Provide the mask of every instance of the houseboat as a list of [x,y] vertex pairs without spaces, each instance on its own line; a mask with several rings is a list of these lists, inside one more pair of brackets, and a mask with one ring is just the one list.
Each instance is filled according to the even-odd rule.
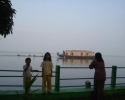
[[79,59],[94,59],[94,57],[95,53],[91,51],[83,50],[66,50],[62,52],[64,53],[60,54],[58,51],[57,54],[60,58],[68,58],[66,59],[70,58],[72,58],[76,59],[74,58]]

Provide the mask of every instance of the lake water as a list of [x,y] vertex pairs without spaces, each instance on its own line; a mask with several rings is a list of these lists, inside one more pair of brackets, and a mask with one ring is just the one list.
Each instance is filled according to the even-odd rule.
[[[21,70],[23,69],[23,65],[25,64],[25,58],[27,57],[23,57],[15,56],[20,53],[21,54],[27,54],[25,55],[31,54],[31,55],[35,54],[40,55],[44,55],[44,53],[36,52],[10,52],[0,51],[0,70]],[[52,61],[54,65],[53,71],[55,71],[55,67],[56,65],[60,65],[62,67],[88,67],[92,60],[74,59],[59,59],[56,54],[57,53],[51,53],[52,57]],[[61,70],[60,78],[93,78],[94,72],[94,70],[90,70],[89,68],[83,69],[69,69],[71,68],[65,69],[64,68],[59,70]],[[125,67],[125,57],[123,56],[109,56],[103,55],[103,58],[105,62],[105,66],[108,67],[110,67],[114,65],[118,67]],[[22,85],[23,83],[23,78],[21,77],[15,78],[17,77],[0,77],[0,85]],[[84,85],[87,79],[82,79],[84,80],[61,80],[60,82],[60,86],[65,86],[80,85]],[[43,57],[30,57],[32,61],[31,60],[31,65],[33,68],[41,71],[40,65],[43,59]],[[0,71],[0,76],[4,75],[8,76],[9,75],[22,75],[22,72],[2,72]],[[0,90],[21,90],[24,88],[20,87],[0,87]],[[117,77],[125,77],[125,69],[118,69],[117,72]],[[38,77],[34,84],[32,85],[41,85],[42,81],[42,79],[41,77]],[[107,68],[109,69],[106,69],[106,73],[107,77],[111,77],[111,69]],[[125,83],[125,79],[116,79],[117,83]],[[107,79],[105,83],[108,84],[110,84],[111,79]],[[52,81],[52,85],[55,85],[55,79],[53,76]],[[32,87],[32,89],[41,89],[41,87]],[[93,85],[93,79],[88,79],[89,80]],[[35,75],[38,73],[34,72],[33,74]],[[42,74],[40,73],[39,73],[39,76]],[[55,73],[52,74],[55,75]]]

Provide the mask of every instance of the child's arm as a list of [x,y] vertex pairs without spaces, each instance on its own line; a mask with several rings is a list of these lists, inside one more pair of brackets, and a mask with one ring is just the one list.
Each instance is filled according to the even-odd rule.
[[51,78],[52,76],[52,68],[51,70]]
[[43,66],[43,64],[44,66],[43,61],[40,66],[42,69],[42,75],[41,76],[43,77],[44,70]]
[[53,63],[51,61],[51,76],[52,78],[52,73]]
[[42,68],[42,69],[42,75],[41,75],[43,78],[44,68]]
[[24,68],[25,73],[29,67],[30,66],[26,66],[26,68]]

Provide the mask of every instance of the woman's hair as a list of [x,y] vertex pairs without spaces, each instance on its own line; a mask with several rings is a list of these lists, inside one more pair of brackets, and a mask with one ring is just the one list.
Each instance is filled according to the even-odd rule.
[[101,53],[97,52],[95,55],[95,59],[99,62],[102,62],[103,60]]
[[[51,58],[51,54],[48,52],[46,52],[43,59],[45,62],[47,60],[52,61]],[[46,58],[46,54],[47,56],[49,53],[50,58],[49,56],[49,59]]]

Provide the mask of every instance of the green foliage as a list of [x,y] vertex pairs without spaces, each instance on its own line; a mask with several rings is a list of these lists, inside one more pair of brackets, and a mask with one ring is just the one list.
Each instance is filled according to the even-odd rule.
[[0,0],[0,33],[3,37],[4,36],[5,39],[6,35],[11,34],[13,33],[13,29],[12,26],[14,25],[13,18],[16,13],[16,10],[12,8],[12,5],[10,0]]
[[17,100],[34,100],[34,95],[32,94],[38,90],[40,89],[38,89],[31,91],[30,92],[30,88],[35,81],[36,81],[38,74],[35,76],[30,80],[29,78],[27,81],[26,81],[24,89],[25,89],[25,91],[21,98],[20,99],[20,95],[18,91],[16,91],[17,95],[19,95],[19,99]]

